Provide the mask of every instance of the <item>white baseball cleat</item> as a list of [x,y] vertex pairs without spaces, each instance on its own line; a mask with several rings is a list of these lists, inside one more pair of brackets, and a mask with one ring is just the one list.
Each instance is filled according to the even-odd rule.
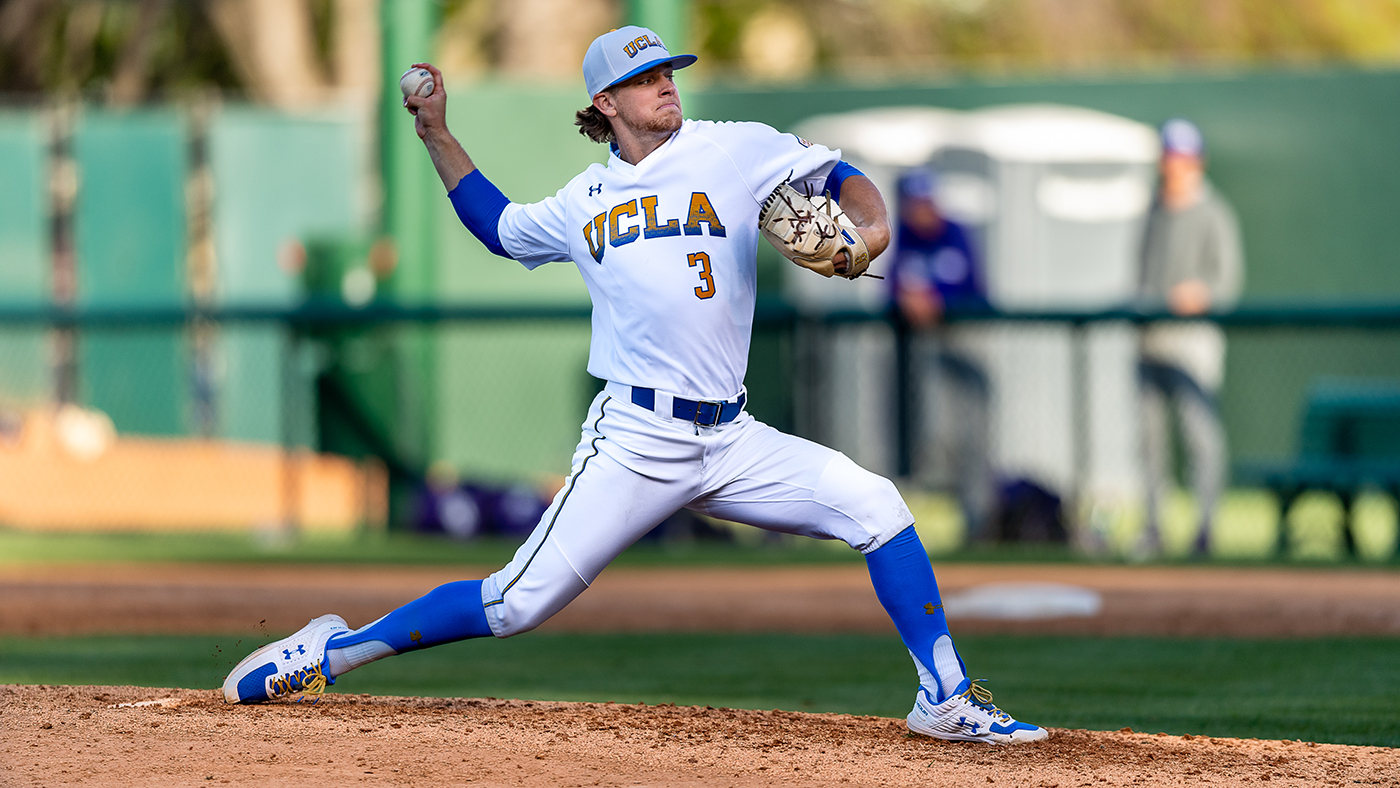
[[325,647],[330,638],[350,631],[345,621],[337,615],[325,615],[312,620],[309,624],[287,638],[263,646],[242,660],[225,679],[222,690],[227,703],[258,703],[295,694],[318,696],[335,680],[325,673]]
[[970,681],[966,689],[950,697],[941,703],[935,703],[925,688],[919,689],[914,707],[906,719],[910,731],[940,739],[981,742],[992,744],[1010,744],[1041,741],[1050,735],[1044,728],[1017,721],[993,704],[991,692],[976,683],[984,679]]

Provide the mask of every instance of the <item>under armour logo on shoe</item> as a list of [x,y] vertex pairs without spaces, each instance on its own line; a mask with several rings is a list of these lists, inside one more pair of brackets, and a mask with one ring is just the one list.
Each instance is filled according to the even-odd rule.
[[[292,651],[288,649],[284,649],[284,658],[288,660],[292,659]],[[304,645],[298,645],[296,650],[298,654],[304,655],[306,653]]]
[[416,630],[410,632],[410,639],[416,644],[420,643],[422,639],[422,636],[420,632]]
[[981,724],[976,722],[968,722],[965,717],[960,717],[957,725],[970,729],[971,733],[977,734]]
[[594,196],[596,192],[596,194],[601,194],[603,187],[602,183],[589,187],[589,197]]

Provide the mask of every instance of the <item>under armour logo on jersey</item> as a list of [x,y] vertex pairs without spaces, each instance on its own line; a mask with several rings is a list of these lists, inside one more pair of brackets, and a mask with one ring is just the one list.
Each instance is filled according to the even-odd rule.
[[967,728],[975,735],[981,726],[981,724],[977,722],[968,722],[965,717],[960,717],[958,723],[959,726]]
[[707,226],[710,237],[726,237],[726,229],[705,192],[692,192],[687,218],[683,226],[677,217],[664,222],[657,218],[659,196],[651,195],[619,204],[597,215],[582,228],[592,256],[596,262],[601,263],[608,244],[617,247],[634,242],[641,238],[650,239],[683,235],[700,235],[705,232],[701,225]]
[[596,194],[601,194],[603,190],[603,184],[598,184],[595,186],[589,186],[589,197],[594,196],[596,192]]
[[[288,660],[292,659],[292,651],[288,649],[284,649],[284,658]],[[304,645],[298,645],[296,649],[297,653],[303,655],[306,653]]]

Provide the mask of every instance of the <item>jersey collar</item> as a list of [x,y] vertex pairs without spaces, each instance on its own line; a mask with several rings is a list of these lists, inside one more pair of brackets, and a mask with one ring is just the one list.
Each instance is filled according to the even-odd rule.
[[653,162],[661,158],[664,153],[672,146],[681,132],[685,130],[689,121],[683,121],[682,127],[675,132],[660,146],[649,154],[637,165],[633,165],[620,158],[616,141],[609,143],[610,156],[608,166],[615,171],[623,173],[639,173],[649,168]]

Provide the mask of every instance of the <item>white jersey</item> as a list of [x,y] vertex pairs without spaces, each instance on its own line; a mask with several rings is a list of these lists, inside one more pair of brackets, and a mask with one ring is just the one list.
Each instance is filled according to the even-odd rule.
[[783,180],[819,192],[841,154],[762,124],[687,120],[671,138],[634,167],[613,152],[607,165],[593,164],[550,198],[529,205],[510,204],[499,218],[498,231],[503,249],[529,269],[552,261],[574,261],[582,274],[593,303],[589,374],[612,382],[653,388],[694,399],[727,399],[740,393],[746,370],[756,294],[756,247],[759,236],[758,215],[763,199]]

